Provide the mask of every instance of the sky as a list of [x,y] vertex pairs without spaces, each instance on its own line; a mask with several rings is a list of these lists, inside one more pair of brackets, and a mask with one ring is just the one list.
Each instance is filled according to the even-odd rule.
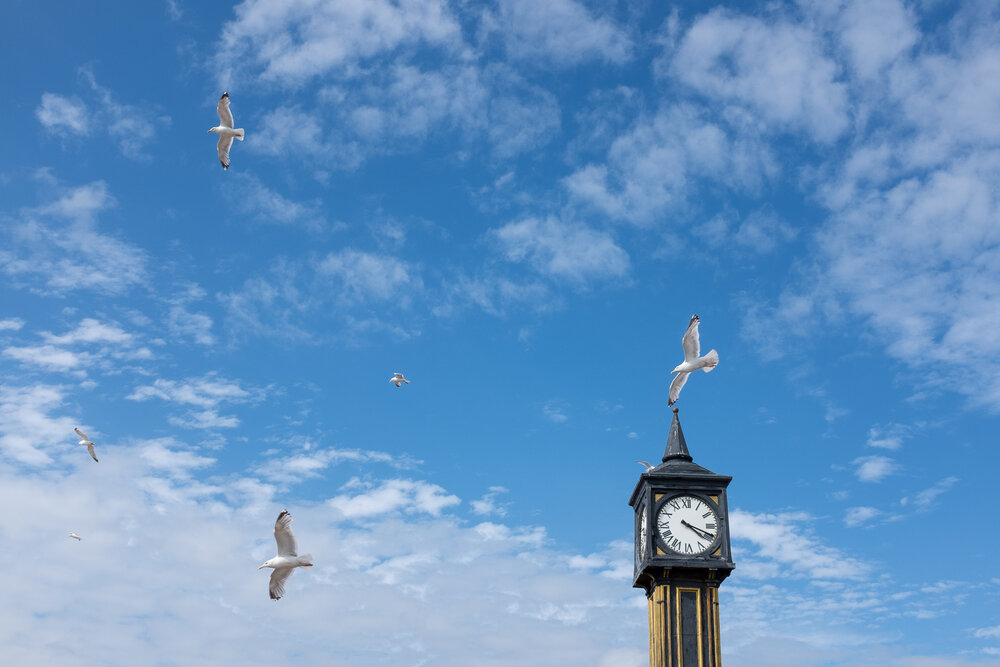
[[[1000,370],[1000,11],[991,1],[814,0],[734,3],[556,0],[282,0],[68,3],[16,0],[4,4],[0,34],[0,352],[0,556],[0,646],[18,664],[101,665],[223,664],[639,667],[648,664],[646,599],[632,583],[632,493],[645,461],[661,458],[671,418],[666,393],[690,316],[700,315],[703,350],[718,349],[720,366],[690,378],[676,406],[694,462],[733,479],[729,489],[734,572],[719,590],[725,665],[930,667],[1000,665],[1000,576],[995,567]],[[280,601],[269,600],[263,562],[274,555],[273,521],[285,507],[313,568],[293,574]],[[228,172],[216,159],[216,102],[225,90],[246,140],[234,143]],[[98,464],[76,443],[75,426],[95,440]],[[412,381],[399,389],[387,382],[397,370]]]

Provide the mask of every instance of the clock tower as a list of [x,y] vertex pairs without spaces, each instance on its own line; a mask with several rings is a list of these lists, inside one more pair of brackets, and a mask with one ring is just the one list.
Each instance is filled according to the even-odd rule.
[[726,490],[732,478],[714,473],[694,463],[687,447],[678,416],[675,408],[662,463],[642,474],[628,502],[635,512],[635,561],[633,586],[644,588],[648,600],[650,667],[721,667],[718,587],[735,567],[731,554]]

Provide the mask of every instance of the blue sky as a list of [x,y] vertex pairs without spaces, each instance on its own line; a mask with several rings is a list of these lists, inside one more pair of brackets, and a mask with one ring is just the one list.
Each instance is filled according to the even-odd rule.
[[[699,313],[704,346],[720,352],[719,368],[690,379],[677,407],[695,461],[734,478],[730,491],[735,571],[720,591],[726,665],[1000,665],[1000,593],[993,514],[1000,386],[1000,13],[993,3],[865,1],[710,4],[407,0],[251,0],[232,6],[175,0],[164,3],[7,3],[0,26],[4,122],[0,129],[0,501],[0,551],[6,559],[0,641],[18,662],[76,665],[221,663],[638,666],[647,664],[645,597],[631,586],[632,515],[627,500],[645,460],[661,457],[669,423],[667,388],[689,317]],[[317,566],[290,579],[286,598],[274,604],[258,565],[275,553],[270,528],[282,507],[291,510],[300,544]],[[247,140],[234,146],[228,173],[215,158],[216,100],[225,89]],[[75,442],[74,425],[97,441],[98,465]],[[386,381],[395,370],[413,381],[398,390]]]

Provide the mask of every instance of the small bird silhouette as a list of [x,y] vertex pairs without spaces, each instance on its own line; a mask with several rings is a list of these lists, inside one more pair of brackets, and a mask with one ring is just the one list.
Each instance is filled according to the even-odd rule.
[[95,453],[94,444],[88,437],[87,435],[78,428],[74,428],[74,431],[82,438],[78,444],[84,446],[86,446],[91,456],[95,462],[98,462],[98,459]]
[[70,532],[68,536],[78,541],[82,540],[82,538],[78,535],[76,533]]
[[402,383],[409,384],[409,380],[405,379],[402,373],[396,372],[389,380],[389,382],[395,384],[396,387],[400,387]]
[[652,470],[656,467],[646,461],[640,460],[636,462],[642,465],[646,468],[647,472]]

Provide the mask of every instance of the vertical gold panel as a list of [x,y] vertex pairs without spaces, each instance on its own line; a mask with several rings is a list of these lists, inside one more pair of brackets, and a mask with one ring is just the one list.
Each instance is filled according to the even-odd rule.
[[650,667],[657,667],[654,661],[654,648],[655,644],[654,637],[654,615],[653,610],[655,603],[652,596],[647,598],[648,608],[649,634],[649,645]]
[[719,592],[718,588],[711,588],[712,594],[714,624],[713,631],[715,647],[715,667],[721,667],[721,635],[719,611],[720,612],[718,596]]

